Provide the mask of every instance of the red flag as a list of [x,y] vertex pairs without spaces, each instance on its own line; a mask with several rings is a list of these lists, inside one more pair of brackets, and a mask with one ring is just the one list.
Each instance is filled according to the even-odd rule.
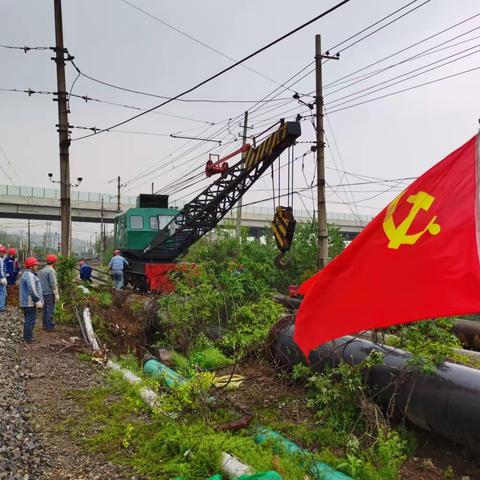
[[339,256],[301,286],[300,291],[305,296],[297,315],[294,339],[306,355],[317,346],[335,338],[361,331],[437,317],[480,312],[480,273],[477,213],[479,206],[477,137],[473,137],[464,145],[446,157],[414,182],[379,214],[370,223]]

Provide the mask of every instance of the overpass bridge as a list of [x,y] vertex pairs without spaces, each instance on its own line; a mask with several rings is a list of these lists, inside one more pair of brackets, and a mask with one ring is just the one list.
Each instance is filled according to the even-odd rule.
[[[56,189],[22,186],[0,185],[0,218],[22,219],[60,221],[60,191]],[[118,213],[116,195],[78,191],[72,190],[71,195],[71,210],[73,222],[81,222],[100,223],[102,214],[102,198],[103,200],[103,218],[105,223],[114,223],[114,216]],[[242,209],[242,225],[249,227],[252,235],[259,236],[263,233],[264,229],[269,227],[273,217],[273,209],[268,207],[247,206]],[[337,225],[346,239],[351,240],[362,230],[372,217],[365,215],[357,215],[330,212],[326,214],[328,222]],[[136,203],[136,196],[122,196],[121,211],[134,207]],[[310,222],[312,219],[310,214],[304,210],[295,209],[294,214],[298,222]],[[236,221],[236,209],[232,209],[224,218],[220,224],[228,224]],[[182,204],[177,206],[182,208]]]

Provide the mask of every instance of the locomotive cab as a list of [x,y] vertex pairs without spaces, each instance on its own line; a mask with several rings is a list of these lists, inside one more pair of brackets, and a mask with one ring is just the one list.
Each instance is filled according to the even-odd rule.
[[[141,289],[150,289],[159,281],[152,278],[152,273],[146,273],[153,268],[147,262],[141,261],[139,257],[144,248],[158,235],[159,231],[163,230],[177,214],[180,210],[168,207],[168,195],[147,195],[141,194],[137,199],[137,206],[115,216],[114,225],[114,242],[115,248],[121,250],[123,256],[128,259],[130,266],[125,272],[125,282]],[[172,269],[165,264],[162,268]]]

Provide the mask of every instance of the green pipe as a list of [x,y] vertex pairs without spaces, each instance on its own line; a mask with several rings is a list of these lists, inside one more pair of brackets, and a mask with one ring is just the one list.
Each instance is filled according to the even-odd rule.
[[[277,472],[273,471],[268,471],[268,472],[243,475],[237,479],[239,480],[282,480],[282,478]],[[223,477],[219,474],[217,474],[206,480],[223,480]],[[183,477],[178,477],[174,480],[184,480]]]
[[153,377],[161,380],[169,387],[182,384],[186,382],[186,379],[173,370],[168,367],[159,361],[153,358],[145,361],[143,367],[145,373]]
[[244,475],[243,475],[237,479],[239,480],[282,480],[282,478],[277,472],[273,471],[267,471],[267,472]]
[[277,449],[285,451],[289,453],[298,455],[304,458],[302,463],[312,465],[309,469],[309,474],[318,480],[352,480],[350,477],[343,473],[334,469],[328,465],[324,463],[314,459],[311,453],[299,447],[299,446],[282,435],[272,430],[262,427],[258,431],[255,437],[255,443],[262,444],[268,441],[271,441]]

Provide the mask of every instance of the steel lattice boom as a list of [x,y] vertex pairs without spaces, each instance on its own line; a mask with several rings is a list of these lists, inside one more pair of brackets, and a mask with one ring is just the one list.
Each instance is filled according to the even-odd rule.
[[226,173],[203,191],[183,208],[172,220],[150,243],[138,256],[148,261],[158,260],[164,262],[171,262],[187,252],[189,247],[218,224],[221,219],[232,209],[237,202],[273,163],[283,151],[294,144],[296,140],[301,134],[301,127],[299,122],[285,122],[256,148],[250,148],[244,159],[228,169]]

